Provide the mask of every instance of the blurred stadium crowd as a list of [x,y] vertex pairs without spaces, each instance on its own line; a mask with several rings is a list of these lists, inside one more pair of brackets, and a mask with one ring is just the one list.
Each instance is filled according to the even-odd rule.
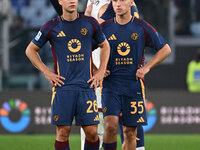
[[[10,89],[19,88],[32,90],[35,89],[49,89],[50,85],[44,78],[30,63],[24,54],[25,48],[30,41],[32,37],[36,34],[40,27],[47,21],[57,16],[56,12],[51,4],[49,0],[0,0],[0,89]],[[189,40],[198,39],[189,46],[199,46],[200,26],[200,0],[140,0],[135,0],[142,18],[143,18],[155,26],[157,30],[163,34],[169,41],[172,45],[173,52],[175,52],[176,43],[180,45],[185,42],[174,43],[174,40],[176,36],[184,38],[189,36]],[[51,58],[51,52],[48,43],[40,52],[43,61],[53,69],[53,63]],[[86,6],[87,0],[79,0],[79,12],[84,12]],[[173,64],[175,59],[173,57],[170,62]],[[186,68],[188,66],[183,66]]]

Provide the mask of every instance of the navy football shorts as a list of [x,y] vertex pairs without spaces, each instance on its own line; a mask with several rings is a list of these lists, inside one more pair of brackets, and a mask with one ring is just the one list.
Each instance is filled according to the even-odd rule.
[[116,116],[120,116],[121,111],[122,113],[122,121],[124,126],[134,126],[143,125],[147,125],[147,119],[145,106],[144,102],[143,97],[139,95],[134,97],[131,97],[120,95],[110,92],[106,91],[108,92],[103,92],[102,99],[102,105],[104,117],[107,116],[111,115]]
[[57,125],[71,126],[74,118],[75,116],[76,125],[91,125],[98,124],[99,122],[98,110],[97,105],[96,96],[94,91],[81,91],[75,90],[77,91],[69,90],[60,90],[53,93],[52,110],[51,119],[51,123]]

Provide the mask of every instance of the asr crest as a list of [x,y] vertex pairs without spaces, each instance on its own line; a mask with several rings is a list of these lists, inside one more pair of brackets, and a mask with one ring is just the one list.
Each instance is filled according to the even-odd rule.
[[139,34],[137,33],[132,33],[131,37],[134,41],[139,39]]
[[84,28],[83,27],[80,31],[80,33],[84,36],[86,36],[88,33],[88,29]]
[[58,115],[54,115],[53,118],[53,119],[56,123],[59,119],[59,116]]

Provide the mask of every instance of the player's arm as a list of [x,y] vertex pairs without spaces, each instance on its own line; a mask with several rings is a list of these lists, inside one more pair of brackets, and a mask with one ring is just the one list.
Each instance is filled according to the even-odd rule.
[[157,51],[154,57],[143,67],[137,70],[136,75],[137,78],[139,78],[143,79],[146,74],[150,71],[150,69],[161,62],[169,56],[171,52],[171,50],[165,39],[149,24],[145,21],[144,20],[140,20],[142,26],[145,34],[145,46],[150,47]]
[[98,20],[99,24],[103,23],[105,20],[100,17],[105,13],[105,12],[109,4],[106,4],[100,8],[98,15]]
[[64,84],[62,80],[65,80],[65,78],[56,74],[49,69],[42,61],[38,53],[38,51],[41,49],[32,42],[30,42],[30,43],[26,49],[25,54],[26,52],[26,55],[34,66],[44,74],[46,79],[53,85],[55,83],[56,85],[61,86],[61,84]]
[[[108,6],[108,4],[106,4],[102,6],[99,10],[98,15],[98,19],[97,19],[99,23],[100,24],[104,22],[106,20],[104,20],[101,18],[100,18],[102,15],[106,10]],[[91,16],[92,8],[93,10],[93,4],[95,3],[90,3],[87,7],[84,14],[87,16]]]
[[110,47],[108,42],[105,38],[104,42],[103,42],[97,45],[101,48],[100,55],[100,66],[98,70],[96,72],[93,77],[88,80],[88,83],[92,82],[90,87],[94,87],[96,89],[101,83],[102,82],[105,75],[108,62],[110,54]]
[[143,79],[145,75],[149,72],[151,68],[160,63],[164,60],[170,55],[171,51],[171,50],[168,44],[167,44],[161,48],[155,55],[146,65],[141,68],[137,70],[136,77],[142,79]]

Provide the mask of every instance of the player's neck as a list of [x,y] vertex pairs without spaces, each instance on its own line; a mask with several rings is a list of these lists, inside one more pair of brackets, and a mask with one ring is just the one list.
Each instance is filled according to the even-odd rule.
[[72,13],[66,12],[63,13],[62,18],[67,21],[72,21],[76,20],[78,16],[78,12],[76,11]]
[[123,15],[116,15],[116,20],[118,24],[123,25],[128,24],[126,23],[130,22],[131,18],[132,20],[132,15],[129,13],[127,13]]

